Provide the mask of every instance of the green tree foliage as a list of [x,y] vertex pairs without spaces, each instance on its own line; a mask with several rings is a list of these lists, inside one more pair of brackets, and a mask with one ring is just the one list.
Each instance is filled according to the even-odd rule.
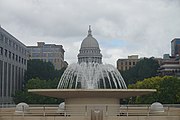
[[137,82],[137,80],[142,80],[146,78],[152,77],[157,75],[157,71],[159,67],[159,65],[156,59],[155,61],[153,58],[143,58],[145,59],[140,60],[136,65],[128,70],[124,71],[121,72],[122,75],[127,85],[128,84],[133,84]]
[[27,65],[27,70],[25,74],[25,80],[26,82],[31,79],[33,78],[37,78],[45,80],[49,80],[50,79],[52,80],[56,78],[60,78],[63,73],[65,69],[64,67],[62,70],[55,70],[54,65],[50,62],[44,62],[41,60],[28,60]]
[[14,101],[16,104],[21,102],[25,102],[29,104],[56,104],[54,103],[58,104],[62,102],[64,100],[50,97],[42,96],[34,94],[28,92],[28,89],[54,89],[56,88],[59,81],[58,79],[50,80],[40,80],[39,78],[33,79],[32,79],[28,81],[24,89],[22,90],[24,91],[16,91],[16,93],[14,97],[13,96],[14,100]]
[[162,103],[171,104],[180,103],[180,79],[179,79],[175,77],[166,76],[162,77],[154,77],[146,79],[142,81],[139,81],[135,84],[129,85],[128,88],[135,89],[155,89],[158,91],[154,93],[151,93],[153,94],[137,97],[135,97],[128,102],[133,103],[142,103],[146,104],[148,103],[150,104],[156,101],[158,101]]
[[57,87],[59,80],[63,73],[65,69],[66,68],[64,68],[60,70],[55,70],[53,64],[50,62],[44,62],[40,60],[29,60],[27,66],[27,70],[25,74],[25,81],[23,90],[17,91],[16,92],[13,98],[15,103],[24,102],[31,104],[43,104],[50,103],[48,104],[55,103],[59,103],[63,100],[59,99],[42,96],[37,95],[29,93],[28,94],[28,89],[52,89]]

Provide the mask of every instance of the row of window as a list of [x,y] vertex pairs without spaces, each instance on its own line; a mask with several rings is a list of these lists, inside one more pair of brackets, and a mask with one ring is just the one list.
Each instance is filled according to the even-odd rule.
[[13,49],[22,53],[22,54],[26,54],[26,50],[25,49],[21,47],[17,44],[14,42],[12,42],[14,41],[6,37],[2,34],[0,34],[0,41],[3,42],[13,48],[15,48]]
[[14,60],[25,65],[26,65],[26,59],[23,58],[17,55],[14,54],[16,53],[11,53],[13,52],[6,50],[8,49],[3,49],[3,47],[0,47],[0,55],[4,55],[4,56],[9,58],[10,59]]
[[[131,66],[127,67],[128,66],[122,67],[123,66],[119,67],[122,69],[119,70],[125,71],[123,70],[128,70],[132,67]],[[119,68],[118,67],[118,69],[119,69]]]
[[62,52],[63,54],[62,49],[58,48],[43,48],[45,47],[41,48],[31,48],[29,47],[28,49],[33,52]]
[[97,50],[81,50],[81,53],[99,53],[101,51]]
[[32,56],[29,57],[59,57],[63,58],[62,54],[56,53],[32,53]]
[[134,62],[126,62],[128,61],[124,62],[121,61],[120,64],[123,65],[131,65],[129,66],[134,65],[136,64],[136,62],[132,61]]
[[96,62],[100,63],[101,62],[101,58],[96,57],[90,58],[86,57],[84,58],[79,58],[79,62]]
[[57,63],[62,61],[59,59],[41,59],[45,62],[52,62],[56,63],[57,61]]

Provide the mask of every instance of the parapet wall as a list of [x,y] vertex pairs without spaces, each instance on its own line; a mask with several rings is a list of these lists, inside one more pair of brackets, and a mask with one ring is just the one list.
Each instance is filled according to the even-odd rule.
[[[44,117],[40,116],[28,116],[24,117],[20,116],[2,116],[4,117],[0,117],[0,120],[91,120],[93,119],[81,116],[66,117],[65,119],[65,117],[57,116],[48,116]],[[147,116],[149,117],[145,116],[134,116],[122,117],[116,116],[118,117],[107,117],[101,120],[180,120],[180,116]]]
[[58,109],[58,105],[30,105],[29,109],[28,111],[20,112],[15,112],[15,107],[5,108],[0,108],[0,120],[180,120],[180,105],[176,105],[176,106],[172,105],[164,107],[164,112],[151,112],[149,108],[149,105],[130,105],[105,105],[101,106],[95,105],[83,105],[73,104],[75,105],[71,105],[67,106],[67,104],[64,109]]

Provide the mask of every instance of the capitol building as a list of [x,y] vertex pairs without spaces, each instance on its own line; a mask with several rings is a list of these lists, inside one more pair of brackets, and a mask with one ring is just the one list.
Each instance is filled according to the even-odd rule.
[[120,104],[120,99],[129,98],[134,96],[138,96],[147,95],[157,91],[154,89],[128,89],[121,75],[117,69],[113,66],[109,64],[103,64],[101,51],[97,40],[93,37],[91,27],[89,25],[88,34],[82,42],[80,48],[78,56],[78,63],[76,63],[69,65],[63,74],[56,89],[29,89],[28,92],[39,95],[51,97],[64,99],[64,102],[57,105],[29,105],[25,103],[20,103],[15,106],[4,108],[0,108],[0,120],[64,120],[180,120],[180,105],[164,105],[158,102],[155,102],[149,105],[138,105]]
[[80,53],[78,55],[78,63],[85,62],[93,62],[97,63],[102,64],[102,54],[100,53],[101,51],[99,47],[99,45],[97,41],[92,35],[91,26],[89,26],[88,34],[86,38],[82,41],[81,47],[79,51]]

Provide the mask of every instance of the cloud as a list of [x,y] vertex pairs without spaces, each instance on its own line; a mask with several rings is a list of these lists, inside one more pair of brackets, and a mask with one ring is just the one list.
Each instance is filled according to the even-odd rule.
[[165,53],[170,53],[170,41],[176,37],[180,37],[180,4],[179,0],[130,0],[98,0],[94,1],[86,0],[48,0],[27,0],[29,1],[21,0],[0,0],[0,22],[1,26],[26,45],[36,45],[36,41],[44,41],[48,43],[63,44],[65,51],[65,59],[70,63],[77,62],[77,56],[82,40],[86,37],[87,33],[88,25],[92,24],[93,35],[99,42],[102,50],[104,62],[113,64],[114,65],[118,58],[122,58],[132,54],[137,54],[143,57],[161,57]]

